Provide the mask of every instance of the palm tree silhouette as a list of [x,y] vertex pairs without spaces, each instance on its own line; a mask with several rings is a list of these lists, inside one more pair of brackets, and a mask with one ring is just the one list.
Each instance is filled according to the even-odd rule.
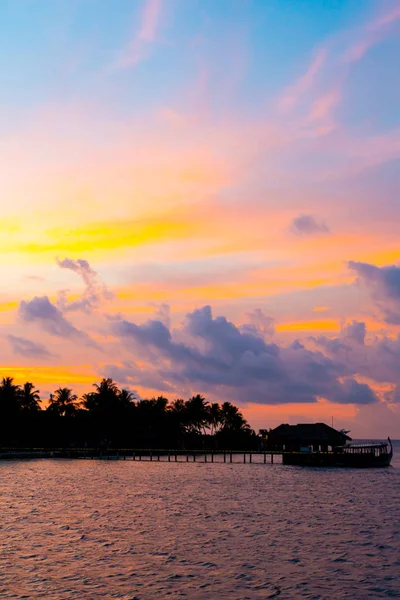
[[221,408],[221,420],[224,430],[238,431],[242,430],[244,431],[249,429],[249,425],[238,408],[234,405],[229,402],[224,402]]
[[188,415],[188,420],[190,425],[194,432],[201,433],[205,433],[204,429],[208,423],[208,403],[204,397],[198,394],[187,400],[186,407]]
[[102,396],[116,395],[120,392],[119,391],[117,384],[113,382],[114,381],[110,378],[103,378],[99,384],[96,383],[92,385],[95,387],[97,393]]
[[208,415],[209,423],[211,427],[211,435],[214,435],[218,428],[221,424],[222,420],[222,414],[220,405],[217,403],[212,403],[208,408]]
[[19,403],[20,409],[24,412],[36,412],[41,410],[39,405],[40,399],[40,391],[35,388],[34,384],[30,382],[26,382],[20,390],[19,393]]
[[84,395],[82,398],[84,407],[88,410],[101,415],[112,415],[121,411],[122,409],[133,405],[133,395],[127,390],[120,391],[116,383],[110,378],[103,378],[99,384],[93,384],[95,391]]
[[49,405],[47,409],[48,410],[57,414],[60,416],[71,417],[76,415],[78,409],[77,400],[77,396],[73,394],[71,389],[67,388],[60,388],[55,391],[54,395],[51,395],[50,401]]
[[0,384],[0,400],[2,407],[2,412],[6,415],[10,415],[18,413],[19,409],[19,398],[21,389],[19,385],[14,384],[14,379],[11,377],[3,377]]
[[183,399],[177,399],[170,403],[167,409],[169,414],[172,416],[172,421],[177,429],[180,435],[187,433],[190,430],[189,415],[187,407],[187,402]]
[[134,401],[135,399],[133,394],[130,390],[124,389],[122,389],[118,394],[118,400],[122,407],[126,408],[130,407],[134,405]]

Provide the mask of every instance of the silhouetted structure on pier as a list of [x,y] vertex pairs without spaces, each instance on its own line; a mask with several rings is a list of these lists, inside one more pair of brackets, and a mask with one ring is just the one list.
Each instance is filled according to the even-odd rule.
[[344,444],[352,439],[342,431],[339,431],[323,423],[317,423],[313,424],[298,424],[296,425],[282,424],[276,428],[269,431],[266,445],[268,449],[297,452],[304,448],[309,448],[314,451],[319,451],[326,452]]

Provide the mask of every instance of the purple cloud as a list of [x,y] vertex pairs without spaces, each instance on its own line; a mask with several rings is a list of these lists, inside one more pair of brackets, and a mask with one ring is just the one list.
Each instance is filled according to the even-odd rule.
[[343,328],[341,334],[344,339],[348,340],[353,341],[360,345],[365,345],[366,330],[366,326],[364,322],[354,320]]
[[[140,385],[145,388],[161,391],[164,393],[175,393],[175,388],[163,380],[156,370],[148,366],[141,368],[133,361],[126,361],[121,364],[116,365],[112,364],[103,365],[99,371],[100,376],[110,377],[121,385],[129,387],[132,391],[132,386]],[[135,393],[136,398],[140,397],[136,391]]]
[[291,223],[290,228],[291,232],[299,236],[310,236],[329,233],[330,229],[325,223],[324,221],[318,220],[312,215],[303,214],[293,219]]
[[92,269],[87,261],[82,259],[75,260],[66,258],[62,260],[57,259],[57,263],[60,268],[68,269],[73,271],[80,275],[86,284],[89,285],[96,276],[96,272]]
[[167,384],[193,386],[212,393],[216,389],[230,398],[247,402],[274,404],[298,402],[316,402],[321,396],[333,402],[362,404],[377,401],[377,397],[367,384],[359,384],[344,361],[330,358],[319,351],[309,350],[299,343],[287,347],[268,343],[258,335],[248,330],[243,331],[222,316],[213,318],[209,305],[188,314],[179,335],[186,343],[175,341],[176,332],[172,333],[161,321],[151,320],[141,325],[125,321],[111,323],[113,334],[123,339],[129,349],[151,359],[153,371]]
[[12,335],[8,335],[6,338],[12,347],[13,351],[17,354],[19,354],[25,357],[32,358],[45,359],[51,357],[52,355],[46,348],[45,346],[39,343],[30,340],[25,338]]
[[98,281],[97,274],[90,266],[86,260],[81,259],[75,260],[66,258],[62,260],[57,259],[57,263],[60,268],[71,270],[81,277],[85,285],[85,290],[79,299],[71,302],[67,298],[67,290],[62,290],[58,295],[57,305],[63,312],[82,311],[88,313],[97,308],[103,300],[107,301],[113,298],[113,293],[103,284]]
[[377,402],[379,401],[375,393],[368,384],[358,382],[355,378],[347,378],[338,388],[334,393],[334,398],[336,402],[343,404],[369,404]]
[[255,309],[245,314],[248,322],[240,327],[240,332],[247,333],[260,334],[264,336],[270,336],[274,335],[275,331],[275,320],[271,317],[265,314],[263,310],[259,308],[255,308]]
[[400,266],[392,265],[382,267],[378,267],[372,264],[352,261],[348,261],[348,267],[358,275],[358,281],[365,285],[369,289],[372,298],[383,313],[383,317],[386,323],[393,324],[400,324]]
[[51,335],[64,338],[69,338],[81,342],[87,346],[99,349],[98,345],[84,332],[77,329],[64,317],[60,309],[50,302],[48,296],[36,297],[29,301],[21,301],[19,307],[19,317],[26,323],[34,322],[40,325],[42,329]]

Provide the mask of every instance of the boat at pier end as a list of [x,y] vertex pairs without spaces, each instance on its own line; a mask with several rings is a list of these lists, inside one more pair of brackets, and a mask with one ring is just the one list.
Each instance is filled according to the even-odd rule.
[[283,452],[282,457],[283,464],[288,465],[318,467],[338,467],[361,468],[366,468],[389,467],[393,454],[393,449],[390,437],[386,442],[381,442],[357,444],[348,444],[335,448],[331,451],[326,452],[316,451],[306,448],[296,452],[291,451]]

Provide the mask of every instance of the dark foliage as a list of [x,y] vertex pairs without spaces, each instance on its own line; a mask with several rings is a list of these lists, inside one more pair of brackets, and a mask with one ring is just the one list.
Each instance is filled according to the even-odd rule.
[[39,392],[30,381],[21,386],[16,385],[13,379],[7,377],[0,380],[0,446],[53,448],[60,447],[98,447],[178,449],[251,449],[257,447],[258,438],[237,407],[228,402],[222,404],[210,403],[201,395],[194,396],[188,400],[177,399],[170,403],[166,397],[137,400],[129,390],[121,389],[110,379],[104,379],[80,399],[68,388],[58,388],[50,397],[45,408],[41,408]]

